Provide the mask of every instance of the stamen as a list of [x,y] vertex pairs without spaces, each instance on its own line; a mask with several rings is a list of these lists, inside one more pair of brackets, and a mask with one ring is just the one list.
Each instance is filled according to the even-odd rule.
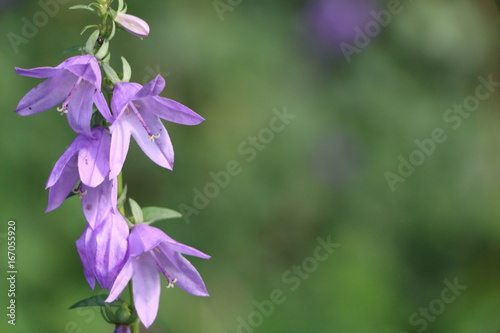
[[167,284],[166,288],[172,288],[174,287],[176,282],[177,282],[177,278],[174,278],[174,279],[170,281],[170,279],[168,285]]
[[137,108],[141,108],[141,106],[136,104],[137,103],[129,103],[128,106],[132,109],[134,113],[137,117],[139,121],[148,134],[148,138],[152,140],[153,143],[155,141],[153,140],[160,137],[160,134],[153,134],[152,132],[144,120],[142,116],[137,109]]
[[78,195],[80,199],[85,195],[87,194],[87,190],[83,190],[82,185],[82,183],[80,183],[77,188],[73,189],[72,192],[77,195]]

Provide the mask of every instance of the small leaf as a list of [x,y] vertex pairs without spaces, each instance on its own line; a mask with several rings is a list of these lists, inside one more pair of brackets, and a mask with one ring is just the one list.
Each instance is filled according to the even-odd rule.
[[64,50],[63,52],[66,53],[77,52],[81,52],[83,50],[83,46],[81,45],[77,45],[79,46],[75,46]]
[[107,40],[105,40],[101,46],[99,50],[95,55],[96,58],[101,60],[108,54],[109,46],[109,41]]
[[85,45],[85,49],[86,53],[91,54],[92,54],[95,46],[97,42],[97,40],[99,36],[99,30],[95,30],[90,36]]
[[83,9],[91,11],[91,12],[95,13],[97,12],[95,8],[93,8],[89,5],[77,5],[69,7],[69,9]]
[[104,306],[108,305],[109,306],[117,307],[121,307],[124,302],[123,300],[119,299],[115,301],[108,303],[104,302],[108,296],[106,295],[96,295],[80,301],[71,306],[69,309],[71,309],[83,307]]
[[119,12],[123,12],[122,11],[124,8],[124,4],[123,0],[120,0],[118,1],[119,3],[117,11]]
[[129,82],[131,77],[131,68],[129,64],[125,58],[123,57],[121,57],[123,65],[123,81],[125,82]]
[[106,75],[111,81],[114,84],[112,85],[116,85],[120,82],[121,82],[117,74],[114,70],[109,64],[105,63],[103,63],[102,66],[104,71]]
[[137,202],[130,198],[129,199],[129,203],[131,208],[132,214],[134,218],[134,224],[143,223],[144,219],[143,217],[143,213],[140,206],[139,206]]
[[158,207],[146,207],[142,209],[142,210],[144,221],[144,223],[149,224],[150,224],[157,221],[175,218],[179,218],[182,217],[182,214],[176,211],[170,209]]
[[99,28],[99,26],[97,25],[88,25],[86,26],[85,26],[82,30],[80,34],[83,35],[87,29],[88,30],[90,28]]

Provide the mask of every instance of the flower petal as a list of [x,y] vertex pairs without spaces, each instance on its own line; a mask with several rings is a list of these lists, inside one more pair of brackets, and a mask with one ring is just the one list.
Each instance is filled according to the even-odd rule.
[[82,80],[79,86],[74,93],[68,105],[68,111],[67,116],[68,122],[73,130],[78,133],[84,134],[91,137],[90,126],[93,110],[93,96],[96,86],[86,81]]
[[15,68],[16,74],[23,76],[31,77],[36,78],[49,78],[54,76],[58,74],[62,70],[52,67],[41,67],[30,69],[24,69],[16,67]]
[[52,187],[60,178],[65,168],[73,168],[76,166],[69,163],[75,163],[75,155],[85,146],[89,144],[86,138],[79,135],[73,141],[64,153],[60,157],[56,163],[50,175],[46,185],[46,188]]
[[134,258],[129,257],[127,261],[122,268],[120,272],[116,278],[111,289],[110,288],[110,293],[105,302],[111,302],[117,299],[125,288],[132,277],[133,273],[133,262]]
[[93,231],[91,241],[91,249],[92,253],[95,257],[95,274],[101,288],[107,289],[111,288],[116,278],[123,266],[127,249],[128,225],[120,213],[115,214],[111,214]]
[[59,73],[34,87],[22,98],[14,112],[20,115],[25,116],[31,115],[48,110],[56,106],[65,100],[78,78],[73,74],[64,71]]
[[85,80],[96,84],[99,90],[101,86],[101,74],[99,66],[96,58],[92,55],[83,55],[69,58],[59,65],[57,68],[63,68],[69,71],[79,77],[81,77]]
[[210,296],[200,275],[193,265],[177,251],[172,251],[168,244],[164,243],[159,246],[161,250],[157,257],[170,276],[171,279],[177,279],[176,285],[187,292],[197,296]]
[[160,277],[158,269],[154,260],[150,255],[145,253],[137,260],[133,261],[134,269],[134,274],[132,280],[134,299],[134,303],[139,317],[146,328],[148,328],[153,322],[156,317],[158,309],[160,296]]
[[93,97],[93,101],[98,109],[102,115],[106,120],[107,121],[111,123],[114,121],[114,117],[112,115],[105,98],[103,94],[100,90],[96,91],[95,90]]
[[84,191],[86,192],[82,197],[82,208],[87,221],[94,230],[103,220],[107,218],[110,212],[116,213],[117,193],[117,181],[115,177],[110,180],[106,178],[98,187],[91,187],[83,186]]
[[73,156],[62,171],[60,176],[56,182],[50,187],[49,192],[48,204],[45,212],[51,211],[59,207],[62,203],[72,191],[79,179],[78,171],[77,166],[77,156],[73,154]]
[[118,12],[116,16],[115,21],[123,27],[123,29],[127,31],[136,37],[143,38],[148,36],[150,31],[149,25],[143,20],[135,16],[127,14],[122,13]]
[[165,80],[159,75],[157,75],[154,79],[149,82],[136,93],[132,100],[136,100],[144,98],[153,96],[157,96],[162,92],[165,87]]
[[113,96],[111,102],[111,108],[113,112],[113,116],[118,120],[122,113],[125,113],[125,108],[132,98],[142,87],[142,86],[136,83],[120,82],[115,87],[113,90]]
[[117,119],[110,128],[111,134],[110,161],[110,178],[116,178],[121,171],[128,152],[130,141],[130,130],[128,124],[123,122]]
[[79,255],[82,262],[85,277],[90,286],[93,291],[95,287],[95,277],[92,269],[93,265],[90,261],[87,255],[87,244],[90,238],[92,230],[87,226],[81,236],[76,242],[77,251]]
[[149,110],[153,113],[158,117],[171,122],[186,125],[197,125],[204,121],[205,119],[186,106],[173,100],[156,96],[158,97],[153,97],[144,99],[138,102],[144,104],[144,109]]
[[102,127],[95,127],[91,129],[93,137],[88,139],[89,144],[82,147],[78,154],[79,160],[78,162],[80,178],[84,184],[91,187],[95,187],[100,184],[109,173],[110,168],[109,163],[110,144],[111,140],[110,136],[106,130]]

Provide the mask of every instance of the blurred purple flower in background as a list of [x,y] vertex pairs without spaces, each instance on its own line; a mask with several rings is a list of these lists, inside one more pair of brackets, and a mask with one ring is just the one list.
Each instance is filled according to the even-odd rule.
[[304,37],[309,50],[316,56],[322,59],[335,58],[342,55],[340,43],[347,43],[352,45],[356,34],[355,27],[363,30],[367,22],[374,20],[369,11],[376,10],[377,6],[373,0],[312,0],[307,2],[303,15]]

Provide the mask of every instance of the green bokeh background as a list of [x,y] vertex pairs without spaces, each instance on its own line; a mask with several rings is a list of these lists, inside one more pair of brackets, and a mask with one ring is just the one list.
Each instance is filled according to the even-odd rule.
[[[194,189],[202,190],[212,180],[210,173],[225,170],[228,162],[236,159],[242,170],[202,209],[188,220],[159,221],[158,226],[174,238],[212,255],[212,260],[191,259],[203,277],[212,297],[199,299],[178,289],[163,289],[158,317],[148,332],[343,332],[412,332],[499,333],[500,327],[500,141],[499,92],[494,93],[454,130],[443,118],[445,111],[474,94],[480,75],[500,81],[497,62],[499,51],[499,12],[493,1],[402,1],[404,10],[349,63],[342,57],[327,59],[310,50],[302,13],[308,1],[243,1],[220,19],[211,0],[181,1],[128,1],[129,12],[148,20],[152,34],[143,41],[121,32],[112,43],[113,65],[117,66],[120,54],[127,58],[133,69],[133,81],[144,83],[158,72],[167,78],[167,86],[162,95],[184,103],[207,119],[202,125],[194,127],[166,124],[177,154],[174,172],[158,168],[133,144],[123,172],[131,196],[143,206],[165,206],[177,209],[182,204],[193,206]],[[97,333],[113,332],[95,309],[66,310],[71,304],[92,294],[86,282],[74,244],[86,225],[78,198],[69,199],[56,211],[44,214],[47,197],[44,185],[53,165],[75,136],[55,110],[23,118],[13,113],[20,98],[40,80],[15,75],[14,66],[25,68],[57,65],[68,56],[61,51],[85,40],[79,34],[82,27],[96,21],[89,12],[67,10],[70,1],[16,53],[6,34],[21,34],[23,16],[30,19],[41,9],[37,1],[26,1],[0,13],[0,185],[1,332]],[[426,140],[435,128],[442,128],[448,138],[392,192],[383,174],[397,171],[400,155],[407,159],[418,148],[414,140]],[[16,220],[17,244],[16,326],[6,325],[6,221]],[[237,147],[269,126],[276,108],[297,116],[249,162]],[[255,303],[268,304],[274,289],[283,291],[282,303],[260,322]],[[442,310],[439,300],[448,280],[468,287]],[[341,245],[323,262],[312,260],[319,238]],[[440,311],[425,324],[411,325],[409,317],[430,305]],[[241,320],[259,323],[250,330],[239,327]],[[295,273],[292,267],[304,264],[310,273]],[[301,285],[291,283],[282,276],[295,276]]]

